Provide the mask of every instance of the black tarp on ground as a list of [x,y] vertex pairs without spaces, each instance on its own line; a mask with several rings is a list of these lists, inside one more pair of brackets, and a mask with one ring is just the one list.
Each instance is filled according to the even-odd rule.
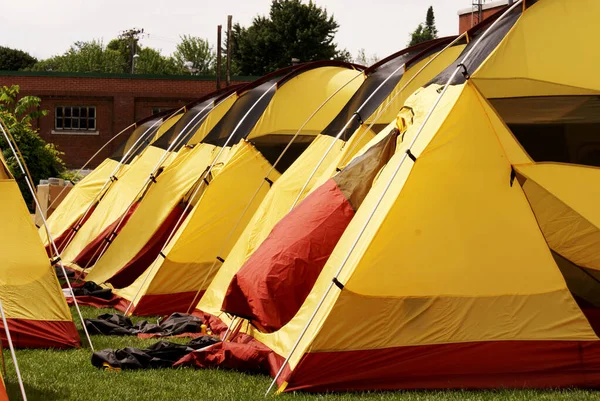
[[155,334],[159,336],[172,336],[187,333],[200,333],[203,321],[200,317],[179,313],[174,313],[158,324],[150,323],[147,321],[143,321],[133,324],[131,320],[123,315],[115,314],[104,314],[95,319],[84,319],[85,324],[89,334],[114,335],[122,336],[144,334]]
[[95,283],[90,281],[91,282],[85,282],[82,286],[78,287],[73,287],[73,293],[75,297],[84,296],[89,296],[106,300],[110,300],[113,296],[111,289],[101,287]]
[[107,349],[100,351],[94,353],[91,358],[91,364],[99,368],[131,370],[142,369],[168,368],[184,356],[192,352],[220,342],[218,338],[211,336],[203,336],[192,340],[186,344],[178,344],[165,341],[160,341],[146,349],[140,349],[128,347],[123,349]]

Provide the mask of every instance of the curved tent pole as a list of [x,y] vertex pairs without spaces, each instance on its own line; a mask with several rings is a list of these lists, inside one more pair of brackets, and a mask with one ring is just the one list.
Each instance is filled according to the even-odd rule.
[[[378,120],[383,113],[404,90],[421,72],[443,52],[447,49],[451,47],[456,43],[464,36],[467,35],[464,33],[456,38],[441,50],[417,71],[409,80],[404,86],[397,91],[391,99],[389,99],[381,110],[379,111],[370,124],[360,135],[359,140],[354,142],[352,150],[360,142],[360,140],[372,127]],[[192,304],[188,309],[187,313],[190,313],[191,309],[194,305]],[[195,300],[198,295],[200,291],[200,289],[196,294]],[[213,266],[217,263],[214,261]],[[345,155],[348,156],[349,152]],[[341,147],[343,148],[346,144]]]
[[[356,141],[352,144],[352,148],[346,153],[338,165],[338,167],[343,166],[359,143],[361,138],[378,122],[381,116],[390,106],[399,95],[403,93],[404,89],[413,82],[415,78],[441,54],[462,39],[462,38],[467,36],[467,32],[465,32],[456,38],[436,54],[415,73],[403,87],[392,96],[375,116],[373,120],[361,134],[358,141]],[[342,148],[348,144],[344,143]]]
[[[316,307],[280,368],[264,396],[267,396],[280,377],[289,361],[317,314],[334,285],[337,278],[342,271],[353,252],[371,220],[374,215],[408,155],[406,152],[398,163],[375,205],[357,235],[345,257],[341,263],[328,287],[319,301]],[[517,0],[514,4],[507,9],[502,15],[491,24],[479,38],[475,44],[463,58],[449,78],[439,94],[409,145],[408,150],[413,146],[429,120],[455,77],[463,68],[464,64],[488,33],[492,31],[499,21],[503,20],[514,8],[520,4],[522,0]]]
[[359,127],[363,124],[360,114],[362,110],[373,97],[393,76],[395,74],[406,67],[406,63],[403,64],[390,73],[378,86],[361,105],[334,138],[335,139],[329,146],[313,170],[300,191],[297,196],[290,209],[290,211],[294,208],[299,201],[302,195],[314,177],[324,161],[333,148],[338,139],[340,139],[346,130],[354,120],[354,119],[359,118]]
[[[260,101],[275,87],[277,86],[277,82],[276,82],[268,88],[252,105],[242,117],[230,134],[218,153],[209,166],[202,175],[196,188],[190,197],[183,212],[170,232],[168,237],[161,249],[159,254],[162,254],[177,231],[180,225],[200,191],[201,188],[205,185],[207,178],[218,161],[226,148],[243,122]],[[149,276],[147,273],[140,287],[140,289],[144,286]],[[133,302],[131,302],[128,306],[124,314],[126,316]],[[156,263],[156,259],[149,268],[149,273],[153,268]],[[139,289],[137,295],[139,294]]]
[[8,326],[8,324],[2,302],[0,299],[0,312],[2,320],[5,330],[6,336],[10,351],[13,362],[17,376],[18,381],[23,401],[27,401],[27,397],[17,359],[12,340]]
[[[107,146],[124,133],[136,125],[136,123],[132,123],[110,139],[93,154],[86,162],[82,167],[77,170],[77,175],[81,175],[82,171],[86,169],[93,159],[100,154],[100,152],[106,148]],[[49,210],[52,207],[66,189],[65,186],[59,193],[55,200],[54,199],[48,207]]]
[[[329,101],[343,89],[357,78],[364,75],[364,71],[361,71],[343,84],[324,100],[311,114],[302,124],[292,137],[273,164],[263,179],[239,216],[233,227],[229,232],[221,247],[217,253],[215,260],[211,266],[208,273],[199,287],[194,297],[187,310],[188,314],[194,306],[202,289],[206,283],[206,279],[211,275],[219,260],[220,254],[222,254],[226,246],[249,209],[251,205],[258,195],[264,184],[297,138],[303,130],[304,128]],[[139,294],[139,290],[136,296]]]
[[[58,264],[62,271],[72,297],[89,344],[93,352],[94,350],[93,345],[87,329],[77,301],[65,268],[61,260],[60,254],[48,227],[46,219],[42,214],[41,216],[43,223],[49,235],[49,240],[56,256],[52,264],[53,265]],[[4,128],[4,124],[0,124],[0,128],[11,150],[16,158],[17,152],[15,148],[17,144],[10,141],[7,131]],[[26,183],[35,203],[36,207],[39,209],[40,207],[32,182],[26,176]],[[19,167],[22,173],[25,174],[25,169],[18,156],[16,159]]]
[[[466,34],[464,33],[451,42],[441,50],[416,72],[404,86],[397,91],[394,95],[384,106],[375,117],[373,121],[361,135],[361,137],[367,133],[378,120],[383,113],[403,91],[416,77],[420,73],[444,51],[451,47],[461,39]],[[314,116],[330,99],[336,93],[357,77],[355,76],[323,103],[309,118],[296,133],[275,163],[267,176],[271,173],[276,165],[306,124],[311,120]],[[243,217],[258,194],[264,183],[262,181],[251,200],[248,204],[233,228],[230,232],[221,249],[218,254],[220,255]],[[194,298],[187,311],[189,314],[194,306],[198,296],[207,279],[205,278],[202,284],[196,293]],[[211,267],[206,277],[210,276],[219,259],[216,260]],[[360,137],[358,141],[354,143],[354,148],[361,138]]]
[[[128,213],[146,190],[155,182],[160,168],[169,155],[172,149],[179,145],[189,131],[187,131],[188,127],[200,116],[203,111],[211,105],[207,105],[191,120],[190,120],[168,147],[154,167],[151,173],[134,198],[120,218],[118,223],[108,236],[108,238],[116,236],[119,229],[123,223]],[[194,129],[204,122],[204,121],[209,115],[211,111],[230,98],[235,95],[235,91],[223,99],[208,112],[198,120],[190,130]],[[107,241],[103,246],[97,258],[95,257],[100,249],[97,250],[87,264],[83,269],[86,270],[94,259],[100,259],[104,254],[110,245]]]
[[133,155],[134,155],[144,142],[148,142],[145,135],[158,125],[157,129],[169,119],[176,115],[179,111],[183,110],[183,107],[171,113],[167,119],[163,120],[162,118],[157,120],[149,127],[143,133],[134,143],[131,147],[122,157],[117,166],[113,170],[97,194],[89,204],[84,213],[77,221],[77,223],[72,228],[62,248],[63,251],[71,242],[75,236],[79,228],[83,223],[91,211],[91,210],[96,203],[100,201],[112,185],[118,173],[124,164],[128,162]]

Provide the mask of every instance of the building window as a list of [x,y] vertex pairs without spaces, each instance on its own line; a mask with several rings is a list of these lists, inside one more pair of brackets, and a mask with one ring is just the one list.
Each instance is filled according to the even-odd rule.
[[96,106],[55,106],[55,131],[74,131],[84,133],[90,131],[96,132]]

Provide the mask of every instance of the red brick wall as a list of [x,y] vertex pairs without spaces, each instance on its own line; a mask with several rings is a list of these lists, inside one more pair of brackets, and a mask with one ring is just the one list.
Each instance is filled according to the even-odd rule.
[[[63,158],[69,168],[79,168],[102,146],[115,135],[134,122],[150,115],[153,107],[172,108],[181,106],[214,91],[216,87],[214,80],[192,77],[175,77],[171,78],[114,76],[81,76],[84,74],[69,74],[60,73],[37,75],[33,73],[12,73],[0,71],[0,85],[20,85],[20,95],[36,95],[42,99],[41,108],[49,111],[49,115],[39,119],[36,123],[40,130],[40,134],[46,141],[56,144],[64,154]],[[96,106],[96,135],[83,135],[60,133],[54,129],[55,106]],[[119,140],[115,140],[90,164],[95,167],[119,145]],[[232,81],[232,84],[249,82],[252,78],[243,78]]]
[[[459,16],[459,35],[466,31],[472,27],[472,20],[476,25],[478,16],[475,14],[472,19],[472,13],[467,13]],[[490,8],[482,11],[482,20],[485,19],[494,14],[505,6],[500,6],[498,7]]]

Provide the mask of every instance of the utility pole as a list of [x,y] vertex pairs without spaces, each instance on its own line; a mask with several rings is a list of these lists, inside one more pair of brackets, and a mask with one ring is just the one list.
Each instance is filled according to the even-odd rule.
[[221,79],[221,51],[222,53],[221,44],[221,34],[222,26],[218,24],[217,29],[217,45],[216,76],[216,90],[220,89]]
[[129,41],[130,51],[129,64],[130,62],[130,73],[133,74],[135,68],[134,61],[135,63],[134,57],[136,54],[137,47],[137,43],[141,37],[145,30],[142,29],[133,28],[128,30],[124,31],[119,35],[119,39],[125,39]]
[[231,76],[231,48],[232,46],[231,41],[232,19],[232,15],[228,15],[227,28],[227,47],[226,52],[227,50],[226,57],[227,55],[226,66],[226,86],[230,86]]

